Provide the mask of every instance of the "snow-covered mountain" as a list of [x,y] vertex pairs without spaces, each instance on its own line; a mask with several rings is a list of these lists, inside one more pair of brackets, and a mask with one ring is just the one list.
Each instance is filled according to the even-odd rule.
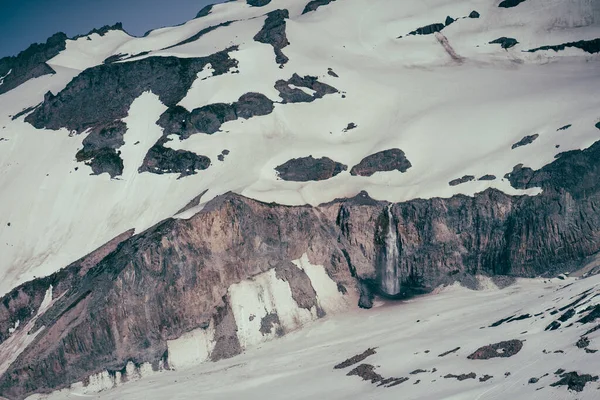
[[[255,346],[328,315],[343,314],[309,330],[308,355],[319,350],[319,330],[332,328],[323,343],[369,317],[386,341],[403,318],[406,303],[357,313],[357,307],[372,308],[380,296],[397,299],[430,292],[457,281],[476,288],[478,276],[551,277],[586,266],[588,276],[596,272],[594,255],[600,250],[600,163],[600,3],[594,0],[374,0],[239,0],[207,7],[184,25],[154,30],[142,37],[131,37],[119,23],[70,39],[59,33],[13,57],[0,59],[0,297],[0,394],[12,399],[77,385],[99,388],[154,371],[181,368],[242,353],[258,354]],[[548,290],[538,280],[483,293],[448,289],[438,296],[458,296],[478,316],[468,323],[457,321],[472,347],[496,336],[470,328],[487,322],[490,311],[476,303],[488,295],[505,309],[530,300],[532,309],[546,306],[529,295],[557,289],[555,279]],[[523,374],[500,382],[496,379],[472,386],[441,385],[433,398],[493,398],[493,387],[520,391]],[[569,350],[573,369],[593,377],[599,362],[591,352]],[[542,333],[549,315],[533,317],[537,331],[530,341],[552,340],[567,328]],[[430,305],[440,300],[433,296],[410,303],[414,313],[433,318]],[[369,345],[371,323],[350,339],[359,346],[386,346],[384,339]],[[402,374],[411,362],[381,367],[381,378]],[[501,326],[497,341],[529,338]],[[576,311],[593,322],[599,309],[593,302]],[[520,356],[534,364],[537,354],[527,341]],[[362,382],[345,381],[338,389],[348,397]],[[356,391],[357,396],[388,396],[367,385]],[[279,377],[266,374],[256,390],[268,390]],[[588,328],[575,322],[563,346]],[[432,341],[452,345],[439,324]],[[592,277],[572,286],[595,291]],[[425,398],[427,387],[413,388],[410,397]],[[291,336],[268,346],[283,349],[291,343]],[[524,294],[508,301],[505,294],[512,290]],[[201,371],[220,371],[218,362]],[[238,395],[214,392],[214,398]]]

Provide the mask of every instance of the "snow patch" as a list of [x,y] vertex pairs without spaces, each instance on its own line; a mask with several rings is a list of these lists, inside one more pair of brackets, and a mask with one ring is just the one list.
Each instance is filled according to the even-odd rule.
[[327,313],[337,313],[348,310],[352,304],[356,304],[352,295],[346,296],[339,292],[337,284],[327,273],[324,266],[320,265],[314,265],[310,263],[307,253],[304,253],[300,259],[292,261],[295,265],[306,273],[309,278],[314,289],[317,295],[317,301],[320,307]]
[[50,306],[52,304],[53,296],[53,287],[54,286],[50,285],[45,294],[44,298],[36,315],[38,317],[42,315]]
[[18,328],[20,324],[20,320],[17,320],[14,324],[14,326],[10,328],[9,327],[8,333],[12,335]]
[[[313,320],[318,319],[315,307],[310,311],[299,307],[292,297],[292,293],[288,282],[276,278],[275,270],[271,269],[254,277],[250,280],[246,280],[230,286],[229,291],[231,306],[238,328],[237,335],[241,345],[244,349],[276,337],[278,328],[288,331],[292,331]],[[261,324],[263,318],[272,313],[278,314],[279,324],[274,324],[269,333],[261,333]]]
[[214,327],[212,323],[207,329],[199,328],[187,333],[176,339],[167,341],[169,366],[175,369],[185,368],[196,365],[208,360],[211,353],[215,346],[214,340]]
[[4,80],[12,71],[12,69],[10,69],[4,76],[0,77],[0,84],[1,86],[4,82]]

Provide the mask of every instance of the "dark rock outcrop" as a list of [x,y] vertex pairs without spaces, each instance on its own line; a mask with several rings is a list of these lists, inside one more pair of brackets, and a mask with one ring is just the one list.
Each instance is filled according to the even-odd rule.
[[236,48],[230,48],[209,56],[200,58],[151,57],[125,63],[115,63],[97,66],[84,71],[76,77],[58,94],[47,93],[41,106],[25,119],[38,129],[46,128],[56,130],[63,128],[80,133],[89,128],[98,128],[126,117],[131,103],[145,91],[151,91],[159,97],[162,103],[168,106],[174,106],[186,95],[198,72],[202,71],[205,66],[210,63],[214,69],[214,75],[224,74],[231,68],[237,66],[237,61],[229,57],[229,53]]
[[[282,103],[291,103],[310,102],[323,97],[328,94],[338,93],[337,89],[331,86],[321,82],[319,82],[317,77],[309,76],[300,77],[295,72],[289,80],[278,80],[275,85],[275,89],[279,91],[279,95],[282,99]],[[312,95],[299,88],[303,87],[315,92]],[[292,88],[289,86],[291,85],[296,86]]]
[[125,32],[125,31],[121,22],[118,22],[113,25],[105,25],[100,28],[95,28],[85,34],[77,35],[71,38],[72,40],[76,40],[80,38],[89,36],[93,34],[98,34],[99,36],[103,36],[107,34],[108,32],[116,30]]
[[467,357],[468,359],[477,360],[488,360],[494,358],[500,357],[504,358],[511,357],[515,355],[521,350],[523,346],[523,342],[520,340],[514,339],[516,340],[510,340],[484,346],[478,349]]
[[317,302],[317,295],[307,274],[301,269],[291,263],[279,264],[275,269],[276,277],[289,283],[292,297],[298,306],[305,309],[310,310],[314,307],[316,307],[321,317],[324,316],[324,312],[320,308]]
[[368,156],[361,160],[361,162],[353,167],[350,171],[351,175],[366,176],[371,176],[377,172],[382,171],[392,171],[396,170],[402,172],[406,172],[412,165],[402,150],[396,148],[378,152]]
[[533,134],[535,135],[530,135],[523,137],[520,141],[516,143],[511,146],[511,149],[515,149],[532,143],[539,137],[539,134]]
[[457,186],[461,184],[475,180],[475,176],[469,175],[464,175],[463,177],[454,179],[451,181],[449,183],[450,186]]
[[54,74],[55,72],[46,62],[57,55],[66,48],[66,43],[67,37],[63,32],[52,35],[44,44],[33,44],[16,56],[11,56],[0,59],[0,79],[1,84],[0,87],[0,95],[9,91],[29,80],[38,77],[49,74]]
[[444,376],[445,379],[449,379],[453,378],[459,380],[457,381],[461,381],[469,379],[474,379],[476,378],[476,374],[473,372],[466,374],[461,374],[457,375],[453,374],[448,374]]
[[342,369],[346,368],[363,361],[364,360],[370,356],[376,354],[376,348],[369,348],[362,353],[351,357],[338,364],[334,366],[334,369]]
[[251,6],[256,7],[261,7],[266,5],[270,3],[272,1],[270,0],[246,0],[246,3]]
[[197,14],[195,18],[201,18],[206,16],[210,14],[214,5],[213,4],[209,4],[201,9]]
[[163,145],[168,141],[164,137],[152,146],[146,155],[142,164],[139,168],[137,172],[149,172],[157,174],[174,173],[180,173],[179,178],[194,174],[198,171],[207,169],[211,165],[211,160],[207,157],[189,151],[181,150],[175,150]]
[[[215,347],[211,353],[210,356],[211,361],[217,361],[223,359],[230,358],[241,353],[242,349],[238,338],[236,334],[238,328],[229,303],[227,296],[223,296],[222,301],[222,305],[218,305],[212,318],[214,324],[216,328],[214,337]],[[203,324],[200,325],[202,328]]]
[[487,174],[477,179],[480,181],[492,181],[496,179],[496,177],[495,175]]
[[351,122],[343,129],[343,132],[347,132],[358,127],[355,123]]
[[287,181],[292,181],[301,182],[326,180],[331,178],[346,170],[347,166],[331,159],[327,157],[323,157],[316,159],[311,156],[300,158],[292,159],[275,168],[280,178]]
[[445,357],[445,356],[456,352],[461,349],[459,348],[461,347],[457,347],[453,349],[445,352],[438,355],[438,357]]
[[338,74],[334,72],[331,68],[328,68],[328,75],[333,77],[338,78],[339,76]]
[[282,67],[289,60],[288,57],[283,54],[282,49],[290,44],[286,35],[286,23],[285,19],[289,19],[289,12],[285,9],[279,9],[268,13],[263,28],[254,36],[254,40],[258,42],[268,44],[272,46],[274,50],[276,58],[276,62]]
[[545,329],[545,331],[551,331],[556,330],[561,327],[561,323],[557,321],[554,321],[548,325]]
[[556,52],[564,50],[567,48],[578,48],[588,53],[593,54],[600,52],[600,38],[590,40],[583,40],[575,42],[570,42],[562,44],[556,45],[549,45],[527,50],[527,52],[534,52],[548,50],[552,50]]
[[410,35],[428,35],[433,34],[437,32],[439,32],[445,28],[445,25],[442,23],[434,23],[436,24],[432,24],[418,28],[415,30],[408,33]]
[[[53,129],[67,128],[72,134],[91,129],[90,133],[83,142],[84,148],[77,153],[77,160],[86,162],[92,169],[94,174],[108,173],[113,177],[121,175],[123,170],[123,162],[117,149],[124,143],[125,124],[119,120],[126,116],[133,101],[145,91],[151,91],[158,96],[163,103],[171,108],[166,113],[182,110],[176,105],[187,93],[199,72],[210,63],[214,70],[213,75],[219,75],[227,72],[231,68],[237,66],[237,61],[228,55],[237,48],[233,47],[202,58],[153,57],[123,63],[112,63],[101,65],[85,70],[70,82],[65,89],[55,95],[49,92],[45,95],[44,102],[24,119],[38,129],[44,128]],[[193,153],[168,151],[158,145],[150,149],[148,160],[158,157],[162,161],[171,160],[164,169],[153,164],[151,169],[145,169],[156,173],[171,170],[175,156],[186,158],[178,163],[190,168]],[[193,163],[198,167],[207,161],[197,160]]]
[[[214,199],[190,219],[168,219],[142,233],[121,242],[111,253],[83,268],[79,262],[48,277],[26,283],[0,300],[0,338],[6,339],[6,327],[37,312],[46,291],[51,283],[55,301],[34,324],[33,331],[45,327],[0,378],[0,396],[21,399],[31,393],[61,388],[105,369],[119,370],[130,361],[140,364],[165,359],[166,342],[211,322],[219,333],[219,355],[228,356],[239,353],[231,319],[227,319],[227,292],[231,285],[301,257],[305,252],[312,264],[323,265],[331,279],[356,293],[365,286],[372,295],[382,284],[378,279],[381,258],[389,245],[398,249],[395,273],[403,293],[423,292],[453,281],[462,275],[552,276],[578,267],[583,259],[600,251],[600,142],[584,150],[570,152],[533,173],[523,188],[542,187],[542,193],[536,196],[510,196],[491,188],[472,197],[458,195],[451,198],[417,199],[397,204],[375,201],[363,193],[353,198],[337,200],[317,207],[306,206],[292,207],[263,203],[229,193]],[[581,313],[580,323],[591,323],[600,318],[600,306]],[[381,232],[396,232],[395,244],[381,239]],[[579,376],[570,375],[563,383]]]
[[557,129],[557,131],[563,131],[568,129],[571,128],[572,124],[568,124],[568,125],[563,126]]
[[500,44],[503,49],[508,49],[513,47],[520,42],[513,38],[503,37],[499,38],[489,42],[489,44]]
[[31,112],[40,105],[38,103],[37,105],[29,107],[26,108],[11,117],[11,120],[13,120],[13,121],[21,117],[22,116],[27,114]]
[[468,16],[469,18],[476,19],[480,17],[480,14],[476,11],[475,10],[471,12]]
[[550,386],[556,387],[559,386],[567,386],[569,390],[572,390],[576,392],[582,392],[585,386],[589,382],[598,382],[598,376],[593,376],[589,374],[580,374],[574,371],[567,373],[563,373],[559,376],[562,378],[558,381],[551,384]]
[[[60,32],[53,35],[43,44],[33,44],[16,56],[11,56],[0,59],[0,95],[13,89],[31,79],[50,74],[56,73],[46,62],[58,55],[60,52],[66,49],[66,40],[69,39],[64,33]],[[96,34],[103,36],[108,32],[112,30],[119,30],[124,31],[121,23],[117,23],[111,26],[107,25],[99,29],[94,29],[83,35],[78,35],[71,38],[73,40],[88,36],[92,34]]]
[[115,121],[104,126],[93,128],[86,138],[82,142],[83,148],[76,153],[76,160],[80,162],[84,162],[91,167],[94,174],[108,173],[113,178],[122,174],[124,166],[123,162],[117,150],[124,144],[123,137],[126,131],[126,124],[121,121]]
[[212,134],[219,131],[222,124],[226,122],[235,120],[239,118],[247,119],[257,116],[268,115],[273,111],[274,107],[273,102],[265,96],[259,93],[246,93],[240,97],[237,101],[231,104],[221,103],[210,104],[202,107],[197,108],[189,112],[184,108],[180,106],[169,107],[160,117],[157,124],[163,128],[163,135],[166,136],[173,134],[178,136],[182,139],[188,138],[192,135],[198,133]]
[[498,7],[503,8],[510,8],[518,6],[518,5],[527,0],[503,0],[498,6]]
[[316,11],[319,7],[327,5],[337,0],[312,0],[306,5],[302,13],[303,14],[305,14],[309,12]]
[[580,348],[586,348],[588,345],[589,347],[590,342],[589,338],[585,336],[582,336],[576,343],[576,347]]
[[279,316],[274,312],[270,312],[261,319],[261,325],[260,330],[261,334],[266,335],[272,333],[273,328],[277,325],[276,330],[276,334],[279,336],[283,335],[283,331],[280,326],[281,322],[280,323]]
[[[211,32],[221,27],[225,27],[229,25],[235,21],[227,21],[216,25],[207,27],[201,30],[194,35],[178,43],[167,47],[162,50],[165,50],[169,49],[196,41],[206,34]],[[106,59],[105,62],[106,64]]]
[[357,376],[361,377],[365,381],[369,381],[373,384],[377,384],[377,386],[383,386],[389,388],[400,384],[409,380],[405,377],[397,378],[392,377],[390,378],[385,378],[377,373],[375,371],[375,366],[368,364],[361,364],[346,374],[348,376]]
[[595,321],[596,319],[600,319],[600,305],[596,305],[591,307],[589,307],[581,313],[588,312],[584,317],[580,318],[577,322],[584,324],[591,323]]

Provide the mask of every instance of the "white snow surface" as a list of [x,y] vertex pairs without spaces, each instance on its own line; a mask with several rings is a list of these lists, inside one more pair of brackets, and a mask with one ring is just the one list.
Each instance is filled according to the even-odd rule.
[[[552,312],[573,302],[589,289],[588,297],[574,308],[578,312],[600,302],[600,275],[585,279],[520,279],[513,285],[500,290],[487,278],[481,278],[482,291],[472,291],[457,284],[439,290],[434,294],[401,302],[378,301],[372,310],[358,310],[326,317],[284,337],[250,348],[243,354],[230,359],[161,373],[93,395],[88,393],[89,398],[134,400],[141,399],[256,399],[388,399],[519,400],[598,399],[599,382],[588,383],[582,392],[568,392],[566,386],[550,387],[561,378],[554,374],[559,369],[595,375],[600,371],[600,357],[575,346],[580,336],[596,324],[575,324],[569,328],[567,324],[581,317],[576,315],[558,330],[546,332],[545,327],[562,314]],[[368,349],[375,348],[377,353],[360,362],[375,365],[375,372],[385,377],[406,377],[410,379],[397,386],[385,388],[346,374],[359,364],[340,369],[332,368],[337,364]],[[512,357],[483,360],[471,360],[466,357],[482,346],[512,339],[523,340],[523,349]],[[54,400],[76,398],[87,392],[83,388],[76,386],[49,396],[34,396],[30,398]],[[495,327],[489,326],[501,319],[530,313],[530,318],[501,324]],[[588,335],[591,350],[600,348],[600,330]],[[474,372],[478,378],[460,381],[443,377],[449,374],[459,375]],[[485,383],[478,380],[485,375],[492,375]],[[458,351],[439,357],[444,353],[458,347]],[[539,378],[537,383],[528,383],[530,378]],[[409,374],[418,369],[426,371],[418,374]]]
[[[250,7],[242,0],[216,5],[210,15],[173,27],[158,29],[139,39],[118,31],[68,41],[66,50],[48,62],[57,73],[33,79],[0,97],[0,143],[0,295],[33,278],[51,274],[133,227],[137,233],[174,214],[207,188],[203,203],[229,190],[267,202],[295,205],[317,204],[367,191],[373,198],[398,202],[416,198],[447,197],[460,193],[472,195],[492,186],[510,194],[538,194],[539,190],[517,191],[502,177],[518,163],[536,169],[552,161],[558,152],[586,148],[600,138],[600,131],[593,126],[600,118],[600,57],[579,50],[522,52],[534,47],[600,37],[600,3],[594,0],[530,0],[506,10],[487,0],[340,0],[301,16],[306,0],[277,0],[264,7]],[[165,108],[154,94],[145,93],[133,102],[126,121],[128,129],[122,151],[125,167],[124,176],[111,180],[107,174],[92,177],[90,168],[74,160],[85,134],[70,136],[68,131],[37,130],[19,118],[13,121],[10,116],[41,102],[46,91],[59,92],[80,72],[115,54],[154,56],[200,57],[233,45],[240,47],[230,55],[239,61],[239,72],[209,77],[210,67],[200,73],[181,104],[189,110],[212,103],[236,101],[244,92],[260,92],[275,101],[281,100],[273,86],[278,79],[289,79],[293,73],[316,76],[341,91],[307,104],[276,104],[273,114],[228,122],[214,135],[197,134],[184,141],[172,140],[166,145],[208,156],[213,161],[209,169],[181,179],[175,174],[136,173],[148,149],[162,133],[155,123]],[[316,158],[326,156],[348,165],[348,170],[329,180],[318,182],[287,182],[278,178],[273,168],[291,159],[311,155]],[[279,69],[271,46],[252,40],[265,21],[264,13],[280,8],[289,9],[286,31],[290,44],[282,50],[291,60]],[[353,177],[347,172],[365,156],[390,148],[401,148],[413,166],[406,172],[379,172],[370,177]],[[474,9],[482,15],[479,19],[462,18],[442,31],[443,35],[404,36],[418,27],[468,15]],[[185,45],[161,50],[187,39],[202,29],[228,21],[236,21]],[[451,187],[449,181],[469,174],[479,178],[487,173],[499,177],[494,181],[474,181]],[[487,43],[501,36],[515,37],[520,44],[508,50]],[[527,135],[540,134],[532,144],[511,150],[511,145]],[[231,151],[224,162],[216,161],[223,148]],[[359,127],[342,132],[351,121]],[[569,123],[573,126],[564,132],[556,130]],[[340,78],[326,74],[330,67]]]

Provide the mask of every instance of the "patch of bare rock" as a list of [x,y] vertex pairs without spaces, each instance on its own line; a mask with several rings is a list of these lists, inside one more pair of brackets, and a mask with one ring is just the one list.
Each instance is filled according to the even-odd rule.
[[499,357],[505,358],[513,356],[520,352],[523,346],[523,342],[517,339],[513,339],[515,340],[504,341],[497,343],[488,345],[481,347],[467,357],[468,359],[475,360],[486,360]]
[[378,152],[368,156],[361,160],[361,162],[353,167],[350,172],[353,176],[371,176],[377,172],[384,171],[392,171],[396,170],[402,172],[406,172],[412,165],[403,151],[397,148],[394,148]]

